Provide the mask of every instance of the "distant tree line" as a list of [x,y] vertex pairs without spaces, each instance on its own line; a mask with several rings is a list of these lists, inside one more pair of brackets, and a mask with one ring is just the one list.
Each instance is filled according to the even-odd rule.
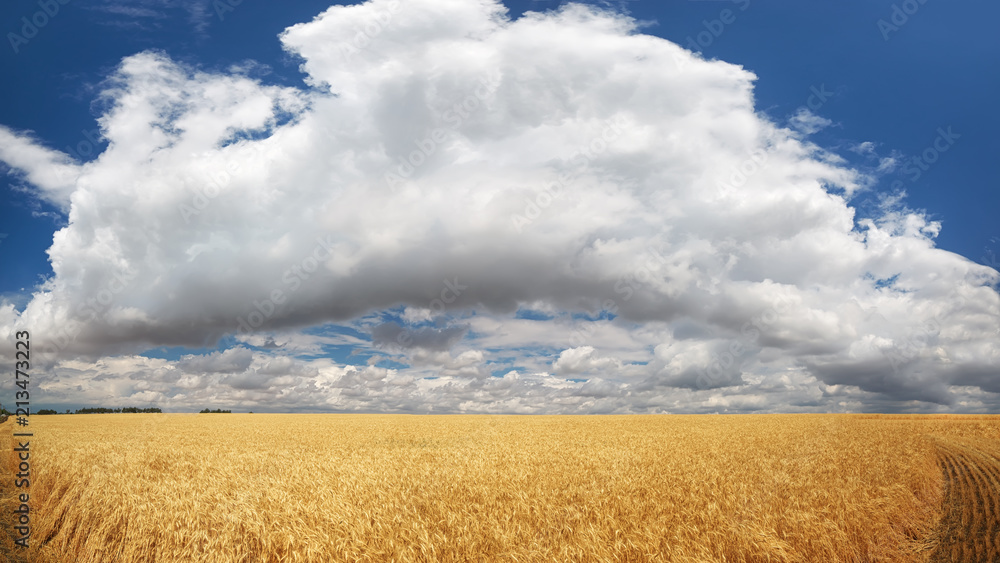
[[[86,408],[78,409],[73,413],[78,414],[104,414],[127,413],[162,413],[161,409],[156,407],[144,408],[131,407],[119,408],[90,407]],[[216,413],[220,414],[233,412],[230,410],[216,409],[212,410],[206,408],[198,412],[202,413]],[[60,414],[58,411],[51,409],[41,409],[33,414],[50,415]],[[71,414],[71,410],[67,409],[64,414]],[[2,413],[8,414],[5,408]]]
[[79,409],[74,412],[77,414],[95,414],[118,413],[160,413],[162,412],[160,408],[152,407],[148,408],[127,407],[123,408],[114,409],[104,408],[89,408]]
[[[100,408],[85,408],[76,410],[74,414],[98,414],[121,413],[162,413],[161,409],[154,407],[147,408],[129,407],[115,409],[99,407]],[[45,415],[61,414],[58,411],[51,409],[41,409],[34,414]],[[65,414],[70,414],[70,410],[66,409]]]

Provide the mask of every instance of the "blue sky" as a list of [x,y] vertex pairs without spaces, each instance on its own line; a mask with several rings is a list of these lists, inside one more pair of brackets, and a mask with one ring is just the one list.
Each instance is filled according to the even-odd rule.
[[[1000,45],[992,25],[1000,14],[1000,5],[983,1],[947,3],[941,1],[808,3],[717,0],[656,2],[636,1],[588,5],[634,19],[634,33],[651,35],[700,52],[703,59],[724,61],[754,73],[752,104],[758,118],[792,130],[794,139],[823,150],[808,158],[840,167],[863,175],[862,187],[840,188],[856,222],[865,217],[889,224],[894,234],[906,233],[907,217],[918,217],[926,227],[915,227],[935,247],[995,268],[1000,245],[996,216],[1000,203],[993,158],[1000,150],[995,132],[1000,121],[994,93],[1000,90]],[[91,362],[128,353],[172,363],[238,350],[253,351],[245,370],[273,376],[279,369],[275,353],[294,342],[287,356],[302,363],[295,373],[310,374],[335,367],[308,363],[324,361],[340,369],[352,363],[393,371],[395,378],[413,368],[416,377],[470,377],[473,372],[498,376],[515,369],[522,377],[547,369],[572,381],[618,384],[617,403],[589,390],[573,396],[596,396],[583,411],[644,410],[637,402],[622,398],[623,390],[637,378],[655,388],[662,379],[668,388],[693,389],[702,403],[694,410],[729,409],[872,409],[947,408],[988,409],[994,398],[965,399],[942,395],[944,388],[975,387],[984,373],[996,375],[996,356],[988,352],[964,373],[938,373],[920,362],[935,355],[934,347],[924,342],[914,348],[912,330],[926,319],[899,319],[880,309],[876,315],[898,324],[895,328],[861,330],[841,312],[832,313],[864,334],[894,350],[911,350],[902,354],[911,371],[903,370],[893,392],[884,384],[828,372],[851,368],[858,374],[866,370],[839,357],[815,355],[805,343],[794,344],[775,336],[773,345],[754,340],[751,364],[743,365],[741,385],[720,385],[724,395],[677,382],[685,378],[669,370],[678,360],[685,334],[712,334],[716,352],[753,312],[704,316],[673,309],[661,317],[630,309],[611,296],[613,308],[626,309],[623,319],[606,311],[596,324],[610,331],[612,325],[635,336],[652,319],[676,339],[656,353],[656,339],[629,347],[610,334],[581,346],[539,342],[527,347],[499,337],[508,329],[482,334],[484,318],[512,319],[528,326],[547,325],[552,332],[581,318],[570,303],[596,298],[587,292],[588,282],[622,276],[604,269],[601,275],[578,284],[551,280],[553,291],[537,291],[525,279],[481,290],[471,302],[450,307],[443,317],[416,312],[437,293],[440,281],[379,291],[356,289],[351,295],[372,306],[359,310],[335,304],[309,285],[304,289],[324,313],[292,312],[269,329],[281,335],[274,346],[263,345],[268,336],[241,340],[198,314],[179,314],[175,324],[205,328],[197,338],[149,328],[150,336],[132,340],[96,327],[93,348],[74,351]],[[0,105],[0,125],[38,146],[66,153],[78,163],[85,163],[107,149],[107,140],[95,135],[101,115],[109,115],[116,98],[108,92],[123,60],[141,53],[155,53],[195,77],[196,70],[219,76],[238,74],[263,87],[278,86],[317,105],[321,70],[313,70],[311,78],[298,66],[307,60],[319,69],[321,55],[310,34],[290,35],[284,47],[278,37],[287,27],[310,21],[331,5],[323,2],[299,2],[289,5],[246,0],[228,10],[202,0],[175,1],[87,2],[80,0],[61,5],[57,14],[44,18],[37,2],[11,2],[1,7],[7,40],[0,53],[5,84]],[[66,208],[54,197],[40,196],[30,179],[30,166],[9,160],[0,188],[5,205],[0,207],[1,296],[21,315],[41,280],[55,278],[46,250],[53,245],[53,232],[67,225]],[[778,369],[764,365],[769,354],[785,354],[788,365],[779,369],[802,374],[805,384],[822,390],[820,399],[794,399],[759,388]],[[949,299],[928,289],[932,275],[924,271],[908,273],[890,268],[884,276],[868,273],[876,290],[902,279],[898,294],[926,292],[927,311]],[[241,383],[243,395],[212,394],[212,385],[223,385],[227,371],[187,373],[183,376],[214,382],[183,387],[206,390],[202,400],[228,400],[250,405],[266,396],[262,387]],[[397,323],[433,344],[397,353],[375,344],[369,334],[386,323]],[[184,407],[183,392],[151,386],[121,388],[104,397],[108,402],[144,398]],[[819,280],[822,267],[815,266],[816,276],[792,276],[777,266],[774,273],[749,267],[738,281]],[[423,41],[396,30],[410,26],[405,0],[401,13],[371,40]],[[565,2],[504,2],[512,21],[527,11],[559,10]],[[461,251],[427,251],[423,263],[446,265],[465,256]],[[130,285],[130,309],[155,314],[154,297],[136,293]],[[517,411],[537,389],[528,384],[524,396],[504,396],[497,409]],[[67,265],[66,280],[80,272],[79,283],[95,283],[86,273],[99,271],[93,264]],[[590,239],[621,240],[628,231],[610,227],[590,233]],[[26,42],[11,34],[24,34],[24,18],[47,22]],[[693,401],[657,395],[661,409],[674,410]],[[540,103],[521,112],[555,115],[564,110]],[[52,388],[53,404],[74,404],[68,392]],[[288,101],[281,111],[301,117],[311,111]],[[834,401],[842,385],[860,390],[847,401]],[[683,78],[663,78],[666,88],[690,89]],[[518,252],[526,272],[537,263],[528,251]],[[255,135],[266,137],[283,126],[280,118]],[[933,263],[952,272],[969,268],[956,258],[954,264]],[[604,167],[630,179],[626,163]],[[639,369],[659,359],[666,363],[655,373]],[[163,275],[143,281],[170,289]],[[449,278],[444,266],[426,279]],[[807,292],[813,281],[787,282]],[[391,409],[420,410],[412,404],[394,403]],[[972,331],[986,338],[990,329],[977,325]],[[56,370],[72,354],[52,360]],[[912,159],[929,157],[935,162],[917,165]],[[780,224],[785,216],[776,208],[773,222]],[[940,381],[926,383],[927,373],[936,373]],[[574,100],[598,95],[585,89]],[[371,261],[372,272],[391,272]],[[372,15],[389,4],[369,5]],[[497,251],[496,260],[511,259],[505,251]],[[583,358],[587,367],[575,367],[574,358]],[[213,242],[204,242],[211,253],[219,251]],[[374,403],[362,408],[377,409],[389,403]],[[393,147],[392,139],[383,139],[381,146]],[[202,287],[211,287],[211,277],[207,274]],[[899,242],[903,255],[912,247]],[[719,87],[721,101],[730,90]],[[179,294],[194,290],[180,284]],[[325,76],[341,76],[334,67]],[[446,337],[454,327],[457,341]],[[381,52],[372,47],[360,56]],[[525,61],[523,68],[532,68],[536,61]],[[731,85],[742,80],[726,75]],[[663,216],[670,207],[655,208]],[[695,57],[694,67],[707,64]],[[996,314],[988,305],[983,315]],[[304,234],[294,240],[313,240]],[[674,255],[690,256],[689,249]]]

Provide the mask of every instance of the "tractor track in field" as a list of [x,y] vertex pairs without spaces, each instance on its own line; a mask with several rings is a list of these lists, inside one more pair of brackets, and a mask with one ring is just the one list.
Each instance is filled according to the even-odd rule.
[[942,521],[936,534],[938,545],[930,557],[929,563],[963,562],[974,563],[995,563],[1000,561],[1000,457],[1000,446],[986,441],[972,442],[937,439],[938,458],[944,477],[946,486]]

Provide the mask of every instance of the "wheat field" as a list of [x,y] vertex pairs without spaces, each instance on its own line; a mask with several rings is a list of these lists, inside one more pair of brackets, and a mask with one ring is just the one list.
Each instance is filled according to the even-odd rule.
[[[38,562],[559,561],[668,561],[679,562],[1000,561],[999,417],[854,415],[632,416],[479,416],[178,414],[32,416],[31,548],[14,548],[5,534],[3,547],[10,560]],[[2,514],[12,511],[12,479],[4,479]],[[0,446],[11,452],[11,422],[0,425]]]

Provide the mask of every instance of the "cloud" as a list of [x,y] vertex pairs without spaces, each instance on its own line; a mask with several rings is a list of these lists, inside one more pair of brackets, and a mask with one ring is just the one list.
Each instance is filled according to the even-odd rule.
[[230,349],[201,356],[190,355],[186,356],[178,363],[178,367],[187,373],[204,373],[208,372],[221,373],[230,373],[244,371],[249,368],[252,361],[252,351],[238,346]]
[[801,372],[786,371],[765,377],[753,385],[705,390],[677,389],[625,383],[610,377],[566,380],[547,373],[511,370],[498,377],[472,378],[460,376],[421,377],[395,369],[337,364],[326,359],[303,360],[283,355],[256,352],[250,367],[238,373],[185,373],[179,362],[128,355],[95,362],[62,360],[46,375],[45,404],[62,409],[82,406],[157,406],[167,411],[193,412],[207,407],[260,412],[312,412],[525,413],[713,413],[842,411],[941,412],[958,409],[970,412],[994,412],[1000,405],[996,394],[983,392],[973,385],[953,388],[954,405],[941,405],[926,401],[892,399],[884,395],[866,392],[852,385],[826,385]]
[[[993,390],[987,376],[1000,369],[998,271],[934,247],[940,224],[898,203],[860,217],[850,197],[872,179],[802,137],[830,122],[805,111],[793,117],[794,132],[754,111],[752,73],[737,65],[703,59],[666,40],[642,34],[627,16],[575,4],[511,20],[495,1],[376,1],[335,7],[280,34],[282,46],[301,61],[305,87],[270,86],[238,70],[211,74],[152,51],[126,57],[108,83],[100,129],[109,145],[96,160],[78,164],[27,134],[0,129],[0,156],[43,198],[68,209],[68,225],[55,233],[49,254],[54,272],[22,310],[0,306],[0,338],[28,326],[51,365],[133,356],[156,346],[211,346],[234,333],[244,347],[173,365],[177,381],[132,389],[177,405],[224,396],[231,400],[321,408],[532,412],[545,409],[602,412],[762,408],[758,395],[783,408],[854,408],[868,404],[986,405],[991,402],[966,388]],[[355,366],[307,357],[331,343],[302,330],[329,323],[353,327],[361,336],[339,340],[402,362],[406,367]],[[248,346],[273,350],[286,342],[300,358],[247,366]],[[934,318],[941,329],[915,345],[912,332]],[[512,318],[519,309],[546,313],[542,320]],[[846,400],[823,394],[829,389],[852,388]],[[387,348],[401,333],[411,335],[410,345]],[[281,377],[291,377],[285,391],[273,391]],[[584,383],[567,382],[568,374],[583,374]]]
[[859,143],[850,145],[848,148],[851,151],[856,153],[860,155],[875,155],[875,143],[870,141],[866,141]]
[[71,194],[75,188],[75,181],[80,173],[80,168],[68,155],[43,146],[27,132],[16,132],[0,125],[0,162],[6,163],[35,188],[34,195],[40,199],[66,212],[69,208]]
[[[86,6],[87,9],[102,13],[100,24],[116,27],[146,30],[162,27],[162,22],[177,13],[182,13],[197,33],[204,34],[210,25],[214,11],[212,2],[207,0],[107,0],[104,3]],[[233,11],[228,2],[222,7],[222,14]]]
[[[813,114],[809,109],[802,107],[789,120],[790,125],[794,128],[806,134],[812,134],[829,126],[833,123],[831,120]],[[863,143],[859,147],[866,151],[872,149],[866,146],[871,143]]]
[[614,372],[622,368],[621,362],[613,358],[601,357],[595,354],[595,349],[591,346],[582,346],[582,347],[563,350],[553,365],[555,372],[560,375],[579,374],[598,374],[604,372]]
[[428,350],[448,350],[466,334],[466,329],[459,327],[438,328],[426,327],[408,330],[393,321],[376,326],[372,331],[372,341],[377,346],[382,345],[397,346],[405,348],[422,348]]

